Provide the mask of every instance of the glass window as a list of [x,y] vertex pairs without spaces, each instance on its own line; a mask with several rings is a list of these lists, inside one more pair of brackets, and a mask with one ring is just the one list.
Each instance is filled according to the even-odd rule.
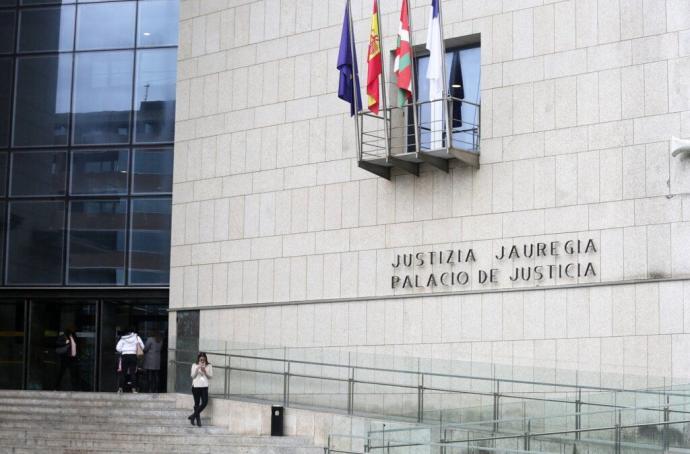
[[[20,0],[20,5],[25,5],[48,4],[69,4],[77,2],[74,0]],[[12,1],[14,0],[9,0]]]
[[179,2],[176,0],[153,0],[139,3],[138,15],[139,15],[137,43],[138,47],[146,47],[170,45],[177,45],[178,39],[178,6]]
[[42,51],[60,51],[71,50],[73,45],[75,7],[71,6],[61,7],[37,8],[23,10],[20,14],[19,39],[19,52]]
[[12,63],[12,59],[8,58],[1,58],[0,61],[0,147],[4,147],[8,145],[9,138],[11,98]]
[[172,149],[168,148],[166,149],[143,149],[135,150],[134,154],[133,169],[133,193],[172,193],[173,153]]
[[110,2],[108,3],[80,5],[78,9],[76,46],[77,50],[94,49],[134,48],[134,36],[136,12],[136,2]]
[[[480,104],[480,47],[475,47],[450,50],[447,50],[445,57],[446,80],[448,85],[448,93],[455,98],[466,100],[476,104]],[[476,127],[479,123],[479,110],[474,104],[454,102],[452,116],[453,146],[461,149],[466,148],[477,140],[476,133]],[[439,148],[438,139],[432,140],[430,129],[431,115],[431,104],[423,104],[420,110],[420,120],[421,130],[420,145],[422,149]],[[429,86],[425,77],[427,71],[429,57],[425,56],[416,59],[417,83],[418,91],[417,95],[420,102],[429,101]]]
[[117,51],[115,52],[94,52],[78,54],[75,67],[74,122],[74,144],[116,144],[129,142],[133,59],[133,51]]
[[60,285],[62,280],[63,243],[65,206],[63,201],[24,201],[10,203],[9,235],[7,261],[7,284],[47,284]]
[[124,284],[126,223],[127,204],[126,200],[101,200],[99,201],[74,201],[70,203],[69,246],[68,284]]
[[5,6],[12,6],[16,5],[16,0],[0,0],[0,6],[4,7]]
[[61,195],[65,194],[66,158],[66,152],[40,151],[32,152],[12,152],[11,175],[11,186],[10,195],[15,196]]
[[135,142],[141,143],[162,142],[172,142],[174,138],[174,128],[176,77],[176,48],[137,51],[137,69],[135,103],[136,131]]
[[17,78],[15,96],[15,116],[13,142],[15,146],[30,146],[63,145],[67,143],[69,124],[70,96],[72,65],[72,55],[57,55],[24,57],[18,58]]
[[[3,152],[4,153],[0,153],[0,196],[5,196],[6,188],[7,162],[8,164],[8,154]],[[0,218],[0,224],[4,224],[4,216]],[[0,239],[3,238],[1,235]]]
[[74,151],[72,155],[71,186],[71,193],[75,195],[98,194],[127,194],[129,150],[116,150],[96,151],[90,150],[88,151]]
[[171,199],[132,199],[131,241],[130,248],[130,284],[158,284],[167,285],[169,280],[170,256]]
[[15,11],[0,11],[0,53],[13,53],[14,49],[15,25]]

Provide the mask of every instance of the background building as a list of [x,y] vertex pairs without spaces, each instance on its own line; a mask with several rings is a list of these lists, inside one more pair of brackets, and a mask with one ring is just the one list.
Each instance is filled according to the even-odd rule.
[[92,3],[69,1],[4,0],[0,2],[0,237],[2,245],[0,303],[0,361],[4,365],[0,388],[54,389],[56,374],[55,339],[63,328],[75,329],[79,338],[80,389],[86,390],[114,390],[116,362],[114,348],[118,331],[132,325],[145,337],[167,329],[167,309],[174,125],[178,6],[177,0],[115,1]]
[[[667,380],[687,381],[690,371],[690,197],[680,183],[687,178],[687,159],[669,158],[670,137],[690,137],[690,6],[686,1],[443,1],[443,17],[447,50],[475,48],[476,62],[463,61],[463,72],[481,74],[472,88],[481,106],[481,151],[478,170],[453,160],[447,173],[423,163],[419,177],[394,169],[390,181],[359,168],[355,135],[348,105],[338,99],[336,63],[345,1],[273,1],[221,2],[189,0],[181,3],[171,263],[171,321],[179,340],[197,339],[202,348],[287,347],[318,354],[355,352],[418,358],[431,362],[464,361],[462,372],[488,375],[493,364],[509,376],[575,381],[575,370],[581,382],[649,387]],[[352,1],[360,74],[365,80],[371,1]],[[380,1],[384,53],[389,76],[398,25],[399,1]],[[427,2],[413,2],[414,43],[423,48],[428,11]],[[468,283],[428,283],[430,274],[467,272]],[[441,263],[438,252],[471,250],[475,259]],[[395,267],[397,256],[422,253],[426,263]],[[516,268],[532,276],[511,281]]]

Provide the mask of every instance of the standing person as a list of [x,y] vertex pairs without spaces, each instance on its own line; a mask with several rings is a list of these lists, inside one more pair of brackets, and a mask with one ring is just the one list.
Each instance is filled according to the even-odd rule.
[[131,378],[132,388],[132,393],[137,393],[137,357],[143,354],[144,345],[140,337],[132,329],[128,329],[118,342],[116,347],[116,351],[121,354],[122,361],[121,365],[122,369],[120,377],[118,393],[122,392],[126,376],[129,374]]
[[144,354],[143,368],[145,372],[147,388],[147,392],[159,392],[160,361],[163,342],[162,335],[159,331],[154,337],[148,337],[144,349],[145,356]]
[[208,401],[208,395],[209,379],[211,379],[213,374],[212,367],[208,362],[207,356],[204,352],[200,352],[197,357],[197,362],[191,366],[192,390],[194,401],[194,413],[187,418],[193,426],[196,420],[196,426],[201,427],[200,413],[206,408]]
[[59,390],[65,370],[68,370],[70,375],[71,391],[75,391],[79,390],[78,366],[78,348],[76,335],[72,329],[66,328],[61,336],[57,339],[56,353],[58,353],[60,361],[60,367],[56,382],[55,390]]

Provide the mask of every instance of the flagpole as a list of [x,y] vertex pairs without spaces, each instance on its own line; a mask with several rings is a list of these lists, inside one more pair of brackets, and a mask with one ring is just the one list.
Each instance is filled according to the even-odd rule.
[[406,3],[409,29],[408,34],[410,49],[411,78],[412,98],[413,120],[415,143],[415,152],[418,156],[420,152],[419,127],[417,107],[416,66],[414,55],[413,33],[412,16],[409,3],[409,0],[406,1]]
[[442,56],[442,85],[443,113],[446,123],[446,148],[450,149],[452,145],[452,132],[449,111],[449,102],[446,75],[446,54],[444,38],[443,25],[442,0],[438,0],[439,12],[439,27]]
[[354,36],[354,27],[351,6],[351,0],[347,0],[347,5],[349,25],[349,39],[351,56],[353,63],[353,100],[355,107],[355,112],[354,119],[356,138],[357,136],[356,144],[358,155],[358,161],[362,161],[363,157],[362,152],[362,147],[359,120],[361,107],[358,102],[360,86],[358,86],[359,76],[356,70],[358,67],[357,63],[355,59],[356,51]]
[[389,116],[386,89],[385,68],[383,56],[382,36],[381,19],[380,21],[381,12],[379,0],[375,0],[377,13],[378,36],[379,48],[379,57],[381,60],[381,71],[382,101],[383,107],[384,129],[384,134],[386,146],[386,161],[390,156],[390,152],[391,148],[388,125],[389,125]]

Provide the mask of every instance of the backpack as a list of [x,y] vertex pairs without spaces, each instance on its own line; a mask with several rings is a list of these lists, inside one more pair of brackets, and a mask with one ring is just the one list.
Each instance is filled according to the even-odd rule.
[[63,355],[67,354],[70,348],[70,345],[67,338],[63,335],[60,335],[56,341],[56,347],[55,352],[59,355]]

